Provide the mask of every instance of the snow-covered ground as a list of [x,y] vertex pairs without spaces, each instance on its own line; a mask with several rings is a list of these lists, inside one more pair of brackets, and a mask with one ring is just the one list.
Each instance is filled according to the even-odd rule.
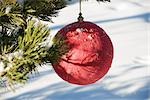
[[[113,43],[114,47],[114,58],[113,63],[111,68],[105,77],[96,83],[91,85],[84,86],[80,86],[67,83],[57,76],[52,67],[48,64],[40,68],[40,73],[33,76],[32,77],[29,83],[28,82],[25,86],[16,88],[15,92],[4,89],[0,89],[0,100],[150,100],[150,40],[150,0],[111,0],[111,3],[100,3],[94,2],[97,0],[89,0],[89,2],[83,2],[83,10],[82,10],[85,20],[95,23],[101,27],[107,32],[111,39]],[[64,8],[59,14],[60,15],[52,20],[56,23],[50,23],[49,25],[52,30],[53,35],[60,29],[64,26],[73,22],[77,20],[79,10],[77,1],[73,0],[68,7]]]

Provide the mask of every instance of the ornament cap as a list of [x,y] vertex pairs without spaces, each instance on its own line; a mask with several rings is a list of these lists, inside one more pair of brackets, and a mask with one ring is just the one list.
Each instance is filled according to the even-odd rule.
[[78,20],[79,22],[83,22],[84,19],[81,12],[79,14]]

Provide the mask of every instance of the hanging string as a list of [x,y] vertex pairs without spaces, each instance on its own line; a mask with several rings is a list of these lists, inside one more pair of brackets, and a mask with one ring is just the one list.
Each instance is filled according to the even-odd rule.
[[83,22],[84,17],[83,19],[82,15],[82,5],[81,0],[79,0],[79,15],[78,20],[79,22]]
[[81,9],[82,11],[81,5],[82,7],[81,2],[81,0],[79,0],[79,9],[80,13],[82,13]]

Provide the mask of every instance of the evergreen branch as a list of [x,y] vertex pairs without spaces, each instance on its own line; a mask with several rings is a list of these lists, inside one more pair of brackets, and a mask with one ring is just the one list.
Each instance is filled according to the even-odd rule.
[[13,47],[7,46],[7,45],[3,47],[1,45],[2,50],[2,54],[0,54],[0,63],[1,61],[4,65],[4,70],[1,74],[0,72],[0,77],[3,78],[7,79],[7,82],[12,85],[16,83],[25,83],[29,78],[29,74],[31,74],[38,69],[37,68],[37,67],[43,64],[48,62],[50,63],[59,61],[60,57],[66,53],[67,51],[68,53],[68,48],[66,44],[65,39],[60,35],[58,35],[54,38],[52,47],[49,48],[42,44],[47,40],[47,38],[50,33],[49,29],[46,26],[39,23],[38,24],[33,21],[29,21],[29,22],[25,31],[25,35],[23,36],[19,36],[18,39],[18,46],[13,52]]
[[[6,48],[6,47],[2,50],[3,54],[2,56],[3,56],[0,61],[2,61],[6,63],[4,68],[5,70],[1,75],[1,77],[6,77],[7,81],[12,84],[18,82],[24,83],[28,78],[28,74],[32,72],[34,70],[36,70],[37,64],[39,64],[43,63],[41,59],[46,56],[47,52],[46,53],[47,49],[48,48],[44,48],[40,46],[40,43],[44,42],[46,37],[49,35],[49,31],[45,26],[40,24],[37,26],[35,26],[35,22],[31,21],[30,21],[27,28],[25,32],[26,33],[25,36],[20,36],[18,42],[18,49],[12,53],[11,54],[12,60],[11,58],[9,61],[10,53],[6,52],[11,48]],[[33,44],[33,43],[36,39],[37,41],[37,42]],[[9,65],[8,67],[8,63],[10,65],[11,63],[11,68]],[[35,32],[35,35],[34,35],[33,36],[33,32]],[[39,27],[41,27],[41,30],[39,30]],[[35,38],[33,37],[35,36]],[[37,30],[39,31],[36,31]],[[42,37],[39,37],[40,36]]]

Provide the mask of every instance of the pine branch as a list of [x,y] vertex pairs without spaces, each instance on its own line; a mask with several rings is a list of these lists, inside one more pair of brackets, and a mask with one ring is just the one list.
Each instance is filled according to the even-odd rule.
[[29,18],[30,16],[31,20],[33,16],[34,17],[41,19],[39,20],[50,21],[52,22],[51,17],[57,16],[58,10],[64,8],[66,5],[66,1],[64,0],[24,0],[24,2],[20,3],[15,0],[0,0],[0,27],[3,26],[2,29],[7,31],[1,31],[0,29],[0,38],[4,38],[0,40],[0,43],[1,45],[6,44],[10,45],[11,44],[17,44],[18,39],[17,41],[18,36],[25,34],[22,32],[26,29],[27,25],[27,18]]
[[60,57],[66,53],[68,49],[66,43],[65,45],[65,40],[62,36],[58,35],[54,38],[53,45],[51,48],[45,46],[48,45],[43,43],[48,39],[46,38],[50,35],[50,31],[46,26],[39,23],[38,24],[33,21],[29,21],[27,28],[25,31],[25,35],[23,36],[19,36],[18,41],[18,46],[13,50],[14,47],[12,45],[12,47],[7,45],[3,46],[1,46],[2,52],[0,55],[0,63],[2,63],[0,67],[4,67],[4,71],[1,73],[0,74],[0,78],[5,79],[6,82],[12,85],[16,83],[25,83],[29,78],[29,74],[37,70],[37,67],[48,62],[50,63],[53,62],[53,63],[58,61]]
[[36,70],[38,64],[39,65],[43,63],[43,62],[41,59],[46,56],[47,52],[47,48],[41,47],[40,43],[44,42],[48,36],[49,34],[49,29],[48,29],[43,25],[39,24],[38,26],[33,25],[36,24],[32,21],[30,22],[29,22],[28,26],[25,32],[26,34],[22,37],[21,35],[19,38],[18,42],[18,47],[13,52],[7,49],[11,49],[9,47],[5,50],[3,49],[2,55],[0,58],[3,63],[4,63],[5,67],[4,68],[5,70],[2,74],[1,72],[1,77],[6,78],[8,82],[8,83],[13,84],[17,82],[22,83],[26,82],[28,79],[28,74],[35,70]]
[[26,0],[24,3],[24,11],[23,9],[24,13],[25,13],[32,16],[35,16],[40,19],[46,21],[51,21],[51,18],[49,17],[53,17],[57,16],[58,10],[59,10],[65,7],[66,5],[66,1],[64,0]]

